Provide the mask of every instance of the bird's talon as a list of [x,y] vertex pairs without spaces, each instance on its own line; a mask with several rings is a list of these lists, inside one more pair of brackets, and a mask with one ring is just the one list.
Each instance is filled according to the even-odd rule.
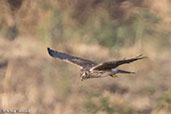
[[117,75],[109,75],[113,78],[118,77]]

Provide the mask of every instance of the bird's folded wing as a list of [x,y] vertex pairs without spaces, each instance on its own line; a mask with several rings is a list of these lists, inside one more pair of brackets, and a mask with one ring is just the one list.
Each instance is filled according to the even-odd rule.
[[71,55],[56,51],[52,50],[53,49],[48,48],[48,51],[49,55],[55,58],[57,58],[65,61],[68,62],[75,64],[82,68],[93,66],[95,65],[95,63],[89,60],[84,59],[77,57],[71,56]]
[[107,70],[113,68],[115,68],[123,64],[127,64],[135,61],[138,60],[146,58],[147,57],[145,57],[141,55],[138,56],[134,58],[129,59],[125,59],[116,61],[110,61],[98,64],[99,65],[94,66],[91,70]]

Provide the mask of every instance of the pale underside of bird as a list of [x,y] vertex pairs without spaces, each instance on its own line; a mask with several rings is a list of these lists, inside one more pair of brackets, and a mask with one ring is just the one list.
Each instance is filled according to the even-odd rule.
[[117,67],[123,64],[127,64],[138,60],[146,58],[147,57],[143,57],[145,56],[140,55],[134,58],[118,60],[114,61],[109,61],[98,64],[92,61],[78,57],[73,56],[68,54],[62,53],[64,52],[55,51],[47,47],[49,55],[54,58],[58,58],[59,59],[67,62],[72,63],[80,67],[81,68],[80,72],[81,71],[80,75],[81,81],[86,80],[84,79],[94,78],[98,78],[110,76],[113,77],[117,77],[116,73],[117,74],[120,73],[131,74],[135,74],[135,72],[132,72],[118,69]]

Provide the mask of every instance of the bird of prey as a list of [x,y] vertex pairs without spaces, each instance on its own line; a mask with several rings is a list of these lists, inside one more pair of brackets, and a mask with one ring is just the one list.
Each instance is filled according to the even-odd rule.
[[62,53],[64,52],[55,51],[49,48],[47,48],[49,55],[55,58],[57,58],[64,61],[72,63],[80,67],[81,69],[80,77],[82,81],[86,79],[93,78],[98,78],[110,76],[114,78],[118,76],[116,74],[120,73],[131,74],[135,74],[135,72],[132,72],[118,69],[117,67],[123,64],[127,64],[138,60],[143,59],[146,57],[141,55],[140,55],[134,58],[129,59],[125,59],[114,61],[109,61],[98,64],[92,61],[78,57],[73,56],[68,54]]

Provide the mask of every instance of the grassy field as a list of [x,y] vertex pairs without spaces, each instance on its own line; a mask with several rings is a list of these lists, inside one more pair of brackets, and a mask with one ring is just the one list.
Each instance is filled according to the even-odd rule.
[[[171,31],[170,27],[171,23],[171,4],[169,0],[158,0],[158,3],[154,0],[120,0],[112,0],[108,1],[102,0],[89,0],[85,1],[77,0],[43,0],[45,1],[37,0],[13,0],[16,2],[9,2],[5,1],[0,1],[0,34],[0,113],[4,112],[1,110],[29,110],[31,114],[171,114],[171,55]],[[80,82],[79,71],[80,69],[73,65],[56,60],[50,57],[47,52],[47,47],[92,60],[98,62],[134,57],[140,54],[147,56],[148,58],[128,65],[124,65],[119,68],[136,72],[136,75],[120,75],[116,78],[109,77],[97,79],[91,79]]]

